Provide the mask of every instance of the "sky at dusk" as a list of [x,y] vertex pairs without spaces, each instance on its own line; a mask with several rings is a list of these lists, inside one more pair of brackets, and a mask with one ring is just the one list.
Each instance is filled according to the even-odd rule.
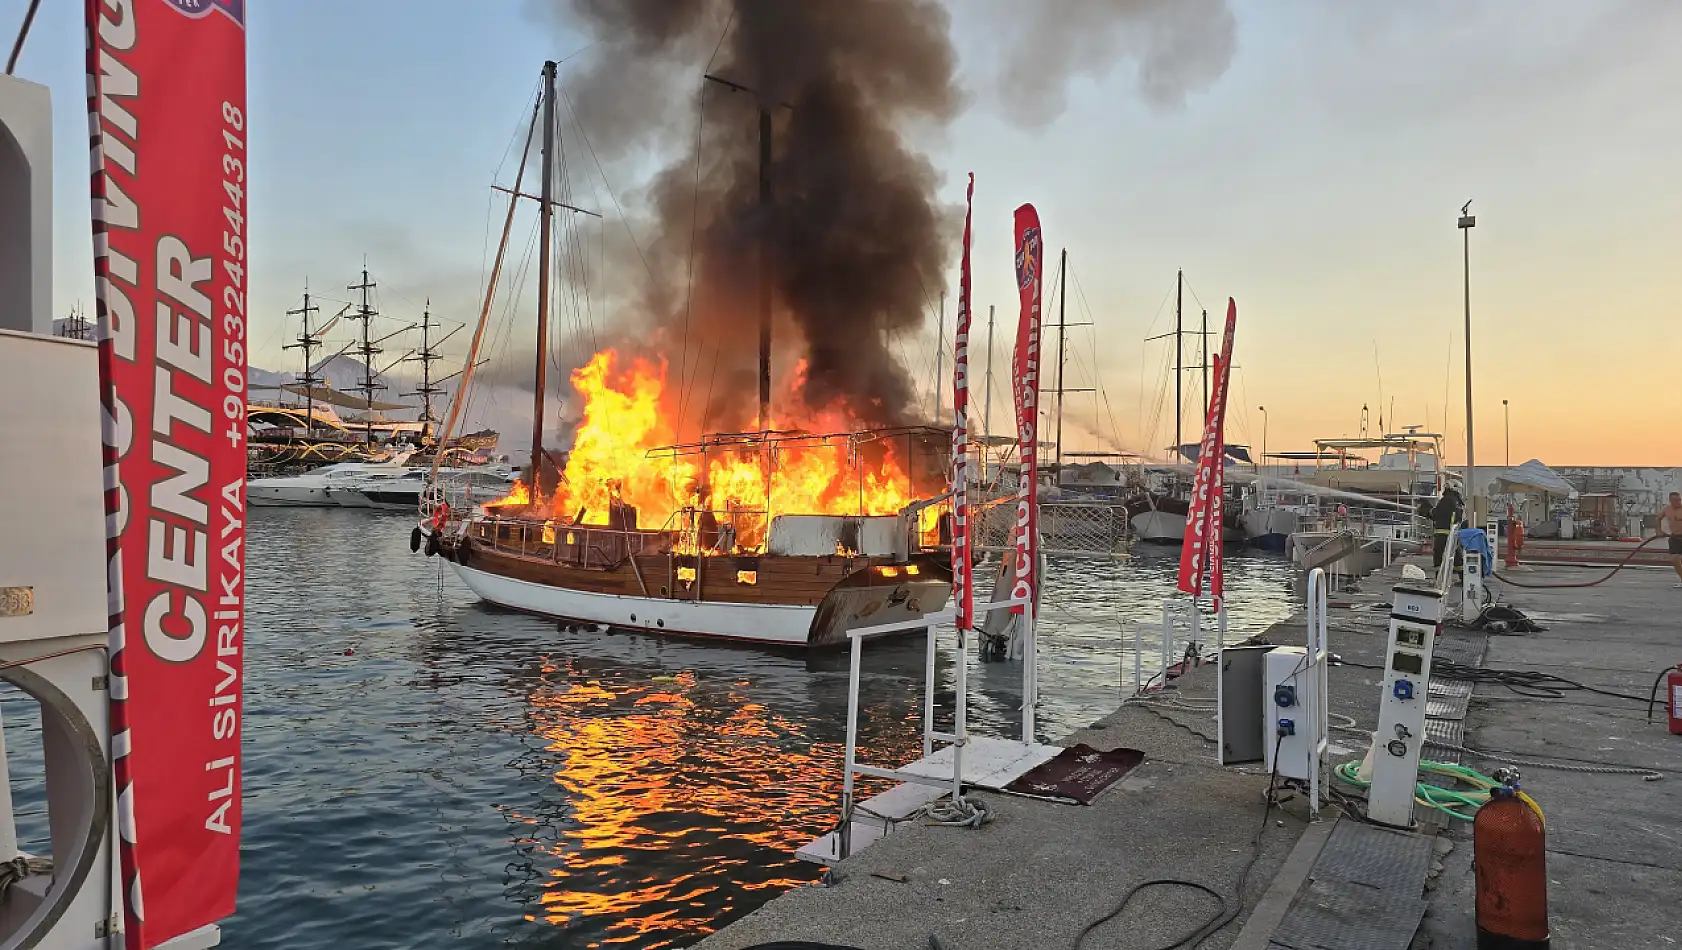
[[[1188,325],[1204,306],[1217,327],[1229,295],[1240,305],[1229,441],[1260,445],[1279,452],[1359,430],[1363,403],[1392,430],[1416,423],[1447,434],[1453,462],[1464,458],[1461,204],[1472,198],[1471,289],[1479,462],[1505,458],[1502,400],[1510,400],[1512,462],[1538,457],[1550,464],[1682,465],[1682,315],[1682,186],[1682,56],[1682,5],[1668,0],[1423,0],[1405,5],[1314,0],[1193,2],[1208,17],[1159,34],[1149,17],[1101,51],[1072,46],[1041,51],[1070,64],[1068,82],[1025,109],[1018,93],[1035,77],[1009,65],[1023,19],[1000,0],[950,0],[951,34],[966,104],[955,122],[908,132],[944,180],[942,200],[961,209],[965,172],[976,173],[974,360],[984,358],[987,307],[998,310],[997,369],[1005,371],[1017,303],[1011,268],[1011,209],[1028,200],[1038,206],[1051,259],[1067,247],[1073,279],[1067,319],[1096,325],[1069,331],[1066,385],[1102,389],[1068,397],[1069,449],[1126,449],[1160,455],[1173,438],[1165,343],[1145,339],[1172,329],[1175,270],[1184,268]],[[306,278],[331,313],[366,264],[381,285],[381,309],[412,320],[425,298],[449,324],[474,319],[503,204],[488,186],[513,177],[505,158],[546,58],[562,59],[562,87],[599,52],[556,3],[363,0],[255,0],[249,8],[252,363],[290,369],[282,344]],[[53,90],[56,143],[55,311],[92,305],[81,4],[45,0],[16,73]],[[681,108],[648,121],[675,123],[651,148],[579,172],[577,201],[603,211],[601,242],[622,239],[615,202],[636,208],[650,174],[695,142]],[[934,313],[922,336],[904,339],[895,351],[932,394]],[[1188,374],[1186,438],[1196,438],[1200,381]],[[0,0],[0,28],[9,41],[25,0]],[[1045,0],[1051,17],[1103,5],[1102,0]],[[993,428],[1004,431],[1008,394],[996,389]]]

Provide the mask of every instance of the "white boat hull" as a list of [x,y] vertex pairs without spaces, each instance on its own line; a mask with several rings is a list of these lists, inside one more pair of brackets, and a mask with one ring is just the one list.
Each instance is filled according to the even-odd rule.
[[1247,539],[1252,546],[1268,550],[1287,551],[1289,536],[1301,529],[1301,514],[1284,508],[1269,507],[1246,511],[1241,517]]
[[1143,542],[1181,544],[1184,540],[1187,519],[1185,515],[1156,510],[1147,510],[1133,516],[1130,522],[1135,538]]
[[474,593],[488,602],[526,612],[665,634],[697,636],[804,647],[818,607],[674,601],[670,599],[602,594],[521,581],[450,562],[453,569]]
[[338,503],[330,497],[325,487],[292,485],[280,486],[248,484],[247,493],[248,504],[261,507],[337,507]]
[[373,506],[363,493],[355,488],[339,486],[326,488],[326,492],[332,504],[346,508],[368,508]]

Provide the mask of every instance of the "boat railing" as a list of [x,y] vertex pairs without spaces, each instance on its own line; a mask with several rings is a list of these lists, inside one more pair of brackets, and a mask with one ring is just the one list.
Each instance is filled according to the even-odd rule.
[[508,518],[492,515],[474,522],[473,542],[499,553],[579,568],[611,570],[634,556],[667,554],[672,552],[674,537],[669,531],[623,529],[605,525],[575,525],[521,518]]

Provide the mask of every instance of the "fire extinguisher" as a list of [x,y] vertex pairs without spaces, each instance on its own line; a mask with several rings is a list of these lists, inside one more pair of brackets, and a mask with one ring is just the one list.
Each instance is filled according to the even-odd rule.
[[1501,769],[1494,774],[1500,785],[1491,790],[1491,799],[1476,812],[1473,824],[1477,943],[1478,950],[1546,950],[1550,947],[1548,922],[1545,823],[1539,806],[1519,789],[1517,769]]
[[1666,705],[1669,716],[1669,730],[1671,734],[1682,735],[1682,663],[1667,673],[1665,685],[1667,692],[1667,700]]

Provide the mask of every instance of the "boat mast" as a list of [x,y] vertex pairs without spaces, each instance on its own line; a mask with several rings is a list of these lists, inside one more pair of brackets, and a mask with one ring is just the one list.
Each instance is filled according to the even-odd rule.
[[[440,444],[447,444],[461,415],[464,400],[460,397],[469,391],[479,362],[478,358],[501,274],[522,183],[527,166],[532,138],[537,126],[541,105],[536,103],[521,152],[513,187],[505,190],[510,196],[499,241],[482,302],[481,312],[472,337],[467,357],[461,372],[462,378],[457,388],[457,398],[450,400],[449,411],[439,438]],[[435,481],[443,456],[441,452],[434,455],[431,479]]]
[[430,333],[430,302],[428,297],[423,314],[421,348],[408,360],[421,362],[422,383],[416,390],[405,395],[421,396],[423,405],[419,420],[422,424],[421,436],[424,441],[430,434],[431,425],[438,421],[433,411],[433,397],[443,393],[444,389],[432,379],[430,369],[432,363],[441,360],[442,356],[434,347]]
[[941,418],[943,407],[944,338],[944,315],[945,293],[943,290],[939,298],[939,309],[937,320],[935,392],[935,411],[934,416],[938,425]]
[[1207,310],[1203,308],[1200,336],[1200,346],[1203,394],[1202,404],[1206,414],[1209,408],[1209,372],[1210,368],[1209,355],[1209,338]]
[[551,265],[553,167],[555,138],[554,101],[557,63],[546,60],[543,69],[544,88],[541,149],[540,230],[540,268],[538,288],[536,355],[531,451],[533,501],[541,497],[541,461],[543,457],[542,442],[545,407]]
[[774,212],[771,175],[772,149],[772,118],[769,104],[761,93],[759,107],[759,158],[760,252],[759,269],[760,286],[759,315],[760,320],[759,357],[759,429],[763,431],[770,429],[772,300],[773,246],[773,218]]
[[1183,374],[1183,327],[1182,316],[1183,270],[1177,271],[1176,294],[1176,323],[1174,336],[1176,348],[1175,362],[1176,432],[1173,450],[1176,463],[1182,458],[1183,432],[1183,398],[1182,394]]
[[364,364],[363,378],[357,389],[365,395],[365,439],[369,447],[373,446],[373,419],[374,393],[387,387],[377,381],[373,358],[384,351],[371,338],[371,320],[379,314],[369,304],[369,291],[377,286],[369,277],[367,269],[364,265],[361,284],[350,285],[347,289],[360,291],[361,296],[359,308],[350,318],[362,321],[361,338],[357,350]]
[[1057,408],[1054,457],[1057,484],[1062,484],[1061,475],[1063,419],[1065,397],[1064,392],[1064,366],[1066,358],[1067,251],[1065,247],[1061,252],[1059,282],[1060,291],[1059,304],[1059,338],[1057,376]]
[[319,380],[314,373],[312,352],[323,343],[313,335],[310,324],[312,314],[319,311],[319,307],[312,305],[311,296],[306,283],[302,306],[298,309],[286,311],[288,316],[299,316],[302,320],[302,327],[296,343],[285,346],[282,349],[298,349],[302,351],[303,371],[297,378],[305,390],[306,407],[305,424],[306,435],[313,426],[313,388]]
[[[990,423],[991,400],[993,377],[994,306],[989,305],[987,363],[983,420],[984,446],[986,437],[991,436]],[[984,466],[984,478],[986,474]]]

